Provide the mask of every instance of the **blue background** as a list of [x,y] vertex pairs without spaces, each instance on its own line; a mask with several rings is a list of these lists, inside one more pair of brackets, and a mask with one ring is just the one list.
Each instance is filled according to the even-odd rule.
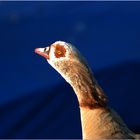
[[137,133],[140,133],[140,53],[140,2],[0,2],[0,138],[81,138],[81,128],[79,110],[76,97],[71,88],[59,74],[47,63],[45,59],[34,53],[34,49],[38,47],[45,47],[58,40],[62,40],[74,44],[82,53],[87,59],[94,72],[96,78],[106,93],[109,98],[109,104],[120,114],[131,130]]

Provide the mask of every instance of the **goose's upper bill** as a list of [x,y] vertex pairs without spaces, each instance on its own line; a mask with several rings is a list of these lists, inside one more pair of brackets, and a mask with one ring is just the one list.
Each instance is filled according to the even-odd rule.
[[[35,53],[36,53],[46,58],[47,59],[49,59],[49,51],[46,51],[48,53],[44,53],[46,52],[44,51],[48,49],[45,48],[37,48],[35,49]],[[48,48],[49,50],[49,47],[47,47]]]

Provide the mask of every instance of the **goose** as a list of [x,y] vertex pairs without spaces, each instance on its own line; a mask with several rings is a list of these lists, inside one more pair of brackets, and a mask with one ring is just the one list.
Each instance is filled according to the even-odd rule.
[[70,84],[74,91],[76,95],[78,100],[80,113],[82,132],[82,138],[86,140],[103,139],[133,139],[137,138],[135,134],[130,130],[118,114],[112,108],[108,106],[108,99],[103,90],[99,85],[94,76],[91,69],[88,64],[86,60],[81,54],[76,47],[75,48],[72,44],[62,41],[56,41],[56,42],[52,44],[48,47],[42,48],[36,48],[34,52],[44,57],[53,68]]

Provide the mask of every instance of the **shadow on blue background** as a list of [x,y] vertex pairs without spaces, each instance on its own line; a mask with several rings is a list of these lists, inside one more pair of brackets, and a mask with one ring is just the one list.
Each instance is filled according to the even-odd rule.
[[34,49],[38,47],[44,47],[58,40],[63,40],[74,44],[82,53],[87,59],[94,71],[95,76],[105,91],[109,99],[109,104],[117,110],[132,131],[140,134],[140,113],[139,108],[140,88],[140,43],[139,39],[140,33],[140,2],[0,2],[0,48],[1,52],[0,59],[0,114],[0,138],[81,138],[81,128],[79,110],[76,97],[71,88],[58,73],[47,64],[46,60],[35,54]]

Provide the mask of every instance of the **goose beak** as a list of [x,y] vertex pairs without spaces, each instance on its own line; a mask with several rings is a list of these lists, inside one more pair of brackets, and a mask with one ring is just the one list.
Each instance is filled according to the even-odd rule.
[[49,47],[45,47],[47,48],[37,48],[35,49],[35,53],[36,53],[47,59],[49,59]]

